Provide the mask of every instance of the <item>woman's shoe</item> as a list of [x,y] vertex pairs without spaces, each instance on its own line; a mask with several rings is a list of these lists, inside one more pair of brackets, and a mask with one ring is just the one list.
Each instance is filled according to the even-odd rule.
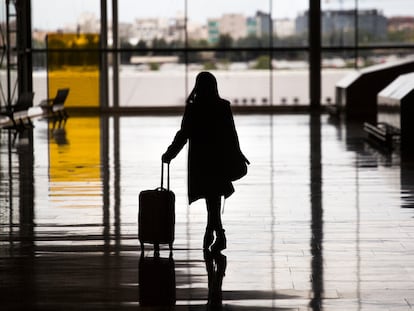
[[216,241],[214,243],[211,247],[211,252],[216,253],[221,251],[222,250],[226,249],[226,245],[227,243],[225,234],[225,230],[219,230],[217,233]]
[[214,239],[213,230],[208,228],[206,228],[206,229],[203,241],[203,248],[204,250],[208,250],[212,244]]

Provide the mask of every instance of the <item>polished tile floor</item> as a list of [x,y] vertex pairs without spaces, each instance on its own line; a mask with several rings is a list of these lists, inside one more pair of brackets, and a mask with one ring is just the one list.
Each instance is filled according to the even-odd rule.
[[235,183],[236,193],[225,202],[223,217],[229,246],[221,255],[204,254],[201,247],[206,215],[204,203],[200,201],[189,207],[186,198],[186,149],[173,161],[171,167],[171,187],[176,195],[176,237],[172,255],[166,247],[161,249],[160,258],[154,258],[151,247],[141,254],[137,236],[138,192],[160,186],[160,157],[180,125],[180,117],[113,117],[69,118],[65,125],[49,125],[44,121],[36,121],[33,133],[16,140],[6,131],[1,132],[0,159],[0,310],[384,310],[414,310],[414,170],[409,158],[404,155],[382,151],[366,141],[360,124],[332,123],[327,116],[291,115],[237,115],[235,118],[243,150],[251,162],[248,176]]

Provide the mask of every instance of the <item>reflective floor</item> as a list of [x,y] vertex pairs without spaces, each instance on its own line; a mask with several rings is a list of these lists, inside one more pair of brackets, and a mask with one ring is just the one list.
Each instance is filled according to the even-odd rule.
[[365,141],[361,126],[332,123],[327,116],[291,115],[237,115],[235,119],[242,147],[251,162],[248,176],[235,183],[236,193],[225,202],[223,217],[229,247],[218,256],[202,253],[202,241],[206,218],[204,202],[200,201],[188,207],[186,195],[186,149],[173,161],[171,167],[171,187],[176,195],[176,234],[172,255],[166,246],[161,249],[160,258],[154,258],[151,245],[141,254],[137,236],[138,193],[160,186],[160,156],[172,139],[180,123],[180,117],[135,117],[69,118],[65,126],[36,120],[34,131],[13,142],[13,134],[1,130],[0,161],[0,310],[412,310],[414,305],[414,169],[410,159],[403,155],[382,151]]

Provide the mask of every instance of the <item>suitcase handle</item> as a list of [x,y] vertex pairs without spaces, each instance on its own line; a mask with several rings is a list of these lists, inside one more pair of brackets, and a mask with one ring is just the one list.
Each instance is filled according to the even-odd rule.
[[[165,163],[167,164],[167,190],[170,190],[170,165],[169,163]],[[163,185],[164,179],[164,162],[162,162],[161,167],[161,189],[164,189]]]

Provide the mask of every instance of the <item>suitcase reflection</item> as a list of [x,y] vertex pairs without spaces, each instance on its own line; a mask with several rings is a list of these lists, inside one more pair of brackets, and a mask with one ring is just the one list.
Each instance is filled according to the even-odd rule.
[[152,306],[163,307],[174,306],[176,302],[176,289],[175,266],[175,262],[171,255],[167,258],[162,258],[157,255],[153,257],[146,257],[141,253],[139,264],[139,302],[141,306]]

